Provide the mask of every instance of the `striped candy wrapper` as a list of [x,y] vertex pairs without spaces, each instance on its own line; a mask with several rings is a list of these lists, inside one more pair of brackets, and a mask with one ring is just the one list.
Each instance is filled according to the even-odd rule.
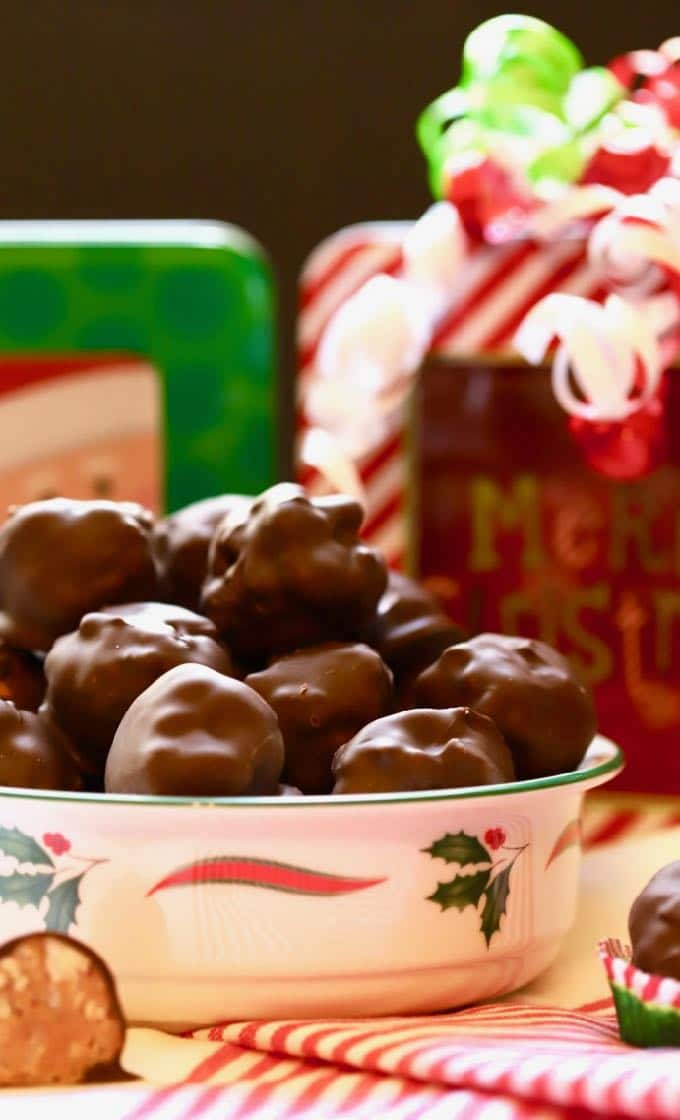
[[612,992],[622,1039],[631,1044],[642,1047],[657,1047],[680,1046],[680,981],[647,973],[633,965],[631,958],[631,949],[615,939],[608,939],[600,943],[599,952]]

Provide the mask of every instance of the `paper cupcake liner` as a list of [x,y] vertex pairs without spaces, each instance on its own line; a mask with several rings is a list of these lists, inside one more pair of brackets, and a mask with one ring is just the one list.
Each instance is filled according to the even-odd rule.
[[642,1047],[680,1046],[680,981],[644,972],[633,965],[631,949],[614,938],[600,942],[599,955],[604,965],[612,992],[622,1039],[630,1044]]

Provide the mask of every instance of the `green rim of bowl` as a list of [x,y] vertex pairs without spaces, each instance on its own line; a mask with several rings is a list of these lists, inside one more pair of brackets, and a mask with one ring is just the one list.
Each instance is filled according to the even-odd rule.
[[259,807],[298,808],[302,805],[335,808],[363,804],[376,805],[439,801],[455,801],[523,793],[535,790],[546,790],[566,786],[591,783],[595,780],[612,776],[623,768],[625,761],[624,753],[616,744],[602,736],[596,736],[587,753],[597,747],[597,763],[565,773],[531,780],[477,787],[466,787],[455,789],[374,794],[327,795],[308,795],[303,798],[274,796],[264,797],[201,797],[64,792],[60,791],[39,791],[0,786],[0,798],[23,800],[69,802],[84,804],[120,805],[135,806],[140,805],[159,806],[254,808]]

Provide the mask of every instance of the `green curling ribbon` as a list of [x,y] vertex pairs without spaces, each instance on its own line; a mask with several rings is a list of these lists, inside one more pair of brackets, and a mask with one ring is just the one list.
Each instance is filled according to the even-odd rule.
[[471,33],[464,44],[461,83],[429,104],[417,121],[417,137],[428,163],[431,189],[437,198],[446,191],[447,170],[457,158],[463,160],[471,154],[497,154],[521,170],[538,193],[557,182],[564,184],[578,179],[586,162],[592,134],[609,111],[625,96],[625,89],[608,69],[601,67],[583,68],[583,59],[577,47],[559,31],[539,19],[518,15],[507,15],[488,20]]

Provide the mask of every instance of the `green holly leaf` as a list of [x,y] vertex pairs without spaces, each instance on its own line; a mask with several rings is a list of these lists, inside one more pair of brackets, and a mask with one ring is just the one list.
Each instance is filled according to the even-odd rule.
[[435,891],[428,899],[439,904],[443,911],[453,907],[462,910],[469,906],[476,906],[488,883],[490,870],[486,869],[471,875],[459,875],[449,882],[440,882]]
[[33,905],[37,907],[53,882],[54,877],[53,873],[24,874],[24,873],[16,872],[10,875],[0,876],[0,901],[5,902],[12,901],[21,906]]
[[439,858],[452,863],[456,863],[463,867],[476,864],[491,862],[491,857],[488,851],[475,836],[467,834],[462,830],[456,834],[446,834],[436,841],[428,848],[422,850],[428,853],[434,858]]
[[71,925],[76,921],[76,911],[81,901],[79,892],[79,888],[83,875],[63,881],[48,894],[49,903],[45,920],[47,929],[55,932],[68,933]]
[[15,828],[11,829],[0,827],[0,854],[16,858],[19,863],[31,863],[41,865],[54,866],[52,858],[32,837]]
[[485,899],[481,919],[481,930],[484,935],[488,947],[494,934],[499,931],[501,919],[506,912],[506,905],[510,890],[510,873],[515,860],[496,875],[485,891]]

